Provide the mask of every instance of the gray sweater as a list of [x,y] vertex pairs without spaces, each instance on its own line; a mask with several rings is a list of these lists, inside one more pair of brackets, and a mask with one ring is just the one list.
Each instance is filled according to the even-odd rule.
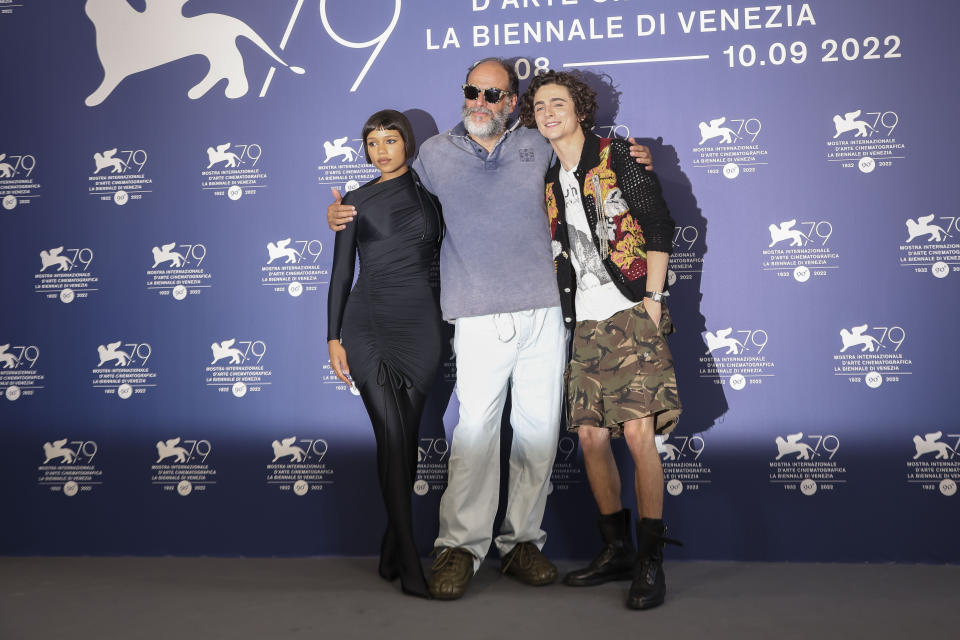
[[517,127],[508,130],[490,153],[471,139],[461,123],[452,129],[432,137],[423,143],[413,166],[427,189],[439,197],[446,227],[440,258],[441,282],[441,308],[445,319],[483,315],[558,306],[559,300],[550,242],[549,227],[545,212],[545,174],[552,158],[552,148],[537,130]]

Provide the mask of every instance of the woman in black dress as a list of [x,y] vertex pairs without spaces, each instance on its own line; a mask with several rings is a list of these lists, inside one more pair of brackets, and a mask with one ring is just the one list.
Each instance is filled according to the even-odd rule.
[[[378,475],[389,522],[381,546],[379,574],[390,581],[400,578],[403,591],[412,595],[430,597],[412,532],[411,493],[416,474],[419,424],[427,394],[440,363],[442,344],[438,270],[437,265],[442,228],[439,204],[406,165],[416,146],[409,121],[398,111],[383,110],[368,118],[362,133],[367,159],[381,171],[381,177],[344,196],[343,203],[356,206],[358,216],[336,235],[328,304],[328,339],[331,367],[348,386],[353,378],[371,420],[377,444]],[[360,272],[352,292],[355,258],[359,253]]]

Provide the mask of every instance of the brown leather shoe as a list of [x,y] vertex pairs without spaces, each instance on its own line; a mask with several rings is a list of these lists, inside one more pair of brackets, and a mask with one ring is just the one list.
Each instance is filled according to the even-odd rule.
[[473,555],[462,548],[454,548],[445,547],[435,549],[436,558],[432,567],[432,573],[428,581],[429,592],[434,598],[444,600],[454,600],[463,596],[470,580],[474,574],[474,564]]
[[554,582],[558,576],[557,569],[542,553],[533,542],[520,542],[502,558],[502,573],[509,575],[526,584],[534,586],[548,585]]

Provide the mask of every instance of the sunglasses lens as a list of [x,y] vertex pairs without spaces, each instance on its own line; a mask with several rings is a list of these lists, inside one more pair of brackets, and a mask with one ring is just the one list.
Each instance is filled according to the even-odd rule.
[[494,104],[498,103],[505,93],[501,90],[496,88],[489,88],[484,91],[484,100],[489,103]]
[[[482,91],[485,102],[492,104],[497,104],[508,92],[498,88],[489,88]],[[479,88],[469,84],[464,84],[462,88],[465,99],[470,100],[477,100],[482,92]]]

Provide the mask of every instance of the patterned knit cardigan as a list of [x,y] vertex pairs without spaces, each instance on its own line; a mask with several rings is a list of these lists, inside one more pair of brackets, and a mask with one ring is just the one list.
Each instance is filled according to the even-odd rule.
[[[588,133],[575,174],[594,244],[610,277],[624,296],[638,303],[646,291],[647,251],[671,252],[675,224],[663,199],[659,182],[655,174],[637,163],[629,154],[629,143],[622,140],[602,138]],[[571,328],[576,319],[574,306],[576,279],[569,255],[570,245],[567,229],[564,198],[559,180],[560,163],[558,159],[547,173],[545,193],[557,277],[565,323]]]

